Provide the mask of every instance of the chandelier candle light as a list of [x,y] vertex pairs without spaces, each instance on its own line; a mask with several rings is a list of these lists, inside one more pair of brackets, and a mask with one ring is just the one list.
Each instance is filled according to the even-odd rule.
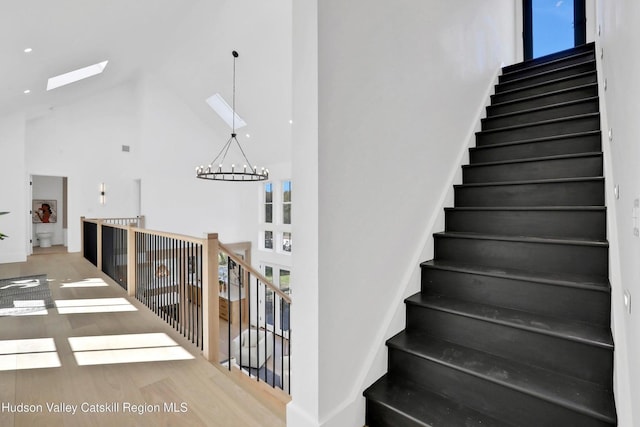
[[[269,170],[262,167],[259,171],[257,166],[253,166],[249,160],[236,137],[235,126],[235,115],[236,117],[235,101],[236,59],[238,58],[238,53],[233,50],[233,87],[232,110],[232,131],[231,136],[214,159],[206,167],[202,165],[196,168],[196,177],[202,179],[239,182],[261,181],[269,179]],[[245,162],[242,167],[231,164],[231,169],[225,169],[224,162],[234,142],[237,147],[240,151]]]

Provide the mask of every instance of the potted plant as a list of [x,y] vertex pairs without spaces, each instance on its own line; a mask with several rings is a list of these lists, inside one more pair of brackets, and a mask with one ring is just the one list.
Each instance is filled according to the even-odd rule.
[[[6,235],[1,232],[0,233],[0,240],[4,240],[4,239],[9,236]],[[10,213],[8,212],[0,212],[0,215],[4,215]]]

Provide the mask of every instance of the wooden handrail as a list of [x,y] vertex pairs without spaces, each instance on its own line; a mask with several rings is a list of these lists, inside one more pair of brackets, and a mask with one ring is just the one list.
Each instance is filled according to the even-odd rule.
[[[218,241],[220,251],[221,250],[224,252],[232,259],[257,278],[262,282],[270,289],[279,296],[286,302],[290,304],[292,303],[291,297],[277,287],[262,274],[237,255],[225,245]],[[147,228],[131,227],[132,231],[137,232],[186,241],[197,244],[204,244],[205,239],[196,237],[178,234],[146,229]],[[121,226],[117,224],[104,224],[102,219],[90,219],[84,218],[83,220],[87,222],[100,223],[111,227],[129,229],[129,226]]]
[[219,241],[219,249],[226,253],[232,260],[242,266],[245,270],[249,272],[257,278],[262,282],[275,293],[281,297],[284,301],[290,304],[292,301],[290,296],[286,294],[272,283],[263,275],[248,264],[241,258],[236,255],[231,251],[223,244]]
[[204,244],[205,239],[201,238],[173,233],[151,230],[145,228],[133,227],[131,228],[134,232],[138,232],[146,234],[152,234],[158,236],[170,238],[187,241],[193,243],[200,244]]

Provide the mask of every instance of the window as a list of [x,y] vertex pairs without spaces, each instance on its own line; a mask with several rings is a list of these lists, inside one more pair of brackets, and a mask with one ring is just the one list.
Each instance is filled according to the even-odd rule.
[[282,197],[283,204],[282,202],[283,210],[283,224],[291,224],[291,185],[291,181],[284,181],[282,186],[283,194],[282,192],[283,199]]
[[282,251],[284,252],[291,253],[292,241],[292,233],[290,232],[284,232],[282,236]]
[[290,270],[280,269],[279,272],[279,286],[281,290],[285,293],[289,294],[290,292]]
[[265,231],[264,234],[264,248],[267,249],[273,249],[273,231]]
[[264,185],[264,195],[265,205],[264,209],[265,209],[264,213],[265,223],[273,223],[273,184],[269,182]]

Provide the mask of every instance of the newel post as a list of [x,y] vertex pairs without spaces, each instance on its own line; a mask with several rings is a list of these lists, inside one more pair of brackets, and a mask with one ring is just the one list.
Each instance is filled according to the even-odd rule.
[[203,353],[205,358],[211,362],[219,363],[219,303],[218,270],[218,258],[219,250],[217,233],[211,233],[206,235],[203,245],[203,281],[202,285],[203,317]]
[[137,250],[135,244],[135,223],[130,223],[127,229],[127,290],[129,296],[135,297],[136,293],[136,277],[137,261],[136,256]]

